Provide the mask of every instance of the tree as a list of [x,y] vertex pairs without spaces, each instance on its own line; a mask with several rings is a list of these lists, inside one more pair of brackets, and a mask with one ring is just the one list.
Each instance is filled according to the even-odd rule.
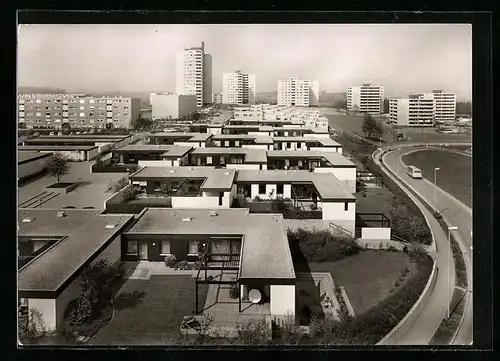
[[134,128],[137,129],[147,129],[151,128],[152,123],[150,120],[143,118],[140,114],[134,125]]
[[68,159],[60,153],[58,152],[57,152],[53,154],[53,158],[51,162],[50,162],[48,166],[48,170],[49,174],[57,179],[57,183],[60,183],[60,177],[68,173],[69,169]]
[[379,137],[382,135],[382,131],[380,123],[379,123],[369,114],[365,114],[363,121],[362,128],[362,130],[365,135],[365,137],[369,139],[375,137]]

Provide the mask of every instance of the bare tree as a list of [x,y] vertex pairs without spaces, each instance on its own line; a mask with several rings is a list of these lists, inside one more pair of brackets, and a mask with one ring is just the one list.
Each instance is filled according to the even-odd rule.
[[60,177],[68,173],[69,169],[68,159],[60,153],[58,152],[57,152],[53,154],[53,158],[52,160],[48,165],[48,170],[49,174],[57,179],[57,183],[60,183]]

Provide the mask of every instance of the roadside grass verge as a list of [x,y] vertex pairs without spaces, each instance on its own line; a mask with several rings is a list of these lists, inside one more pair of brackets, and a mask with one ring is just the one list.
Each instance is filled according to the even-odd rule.
[[466,300],[467,294],[466,296],[467,291],[455,287],[450,306],[450,318],[448,319],[445,317],[439,326],[433,337],[429,343],[431,345],[446,345],[450,344],[459,326],[463,316],[465,309]]

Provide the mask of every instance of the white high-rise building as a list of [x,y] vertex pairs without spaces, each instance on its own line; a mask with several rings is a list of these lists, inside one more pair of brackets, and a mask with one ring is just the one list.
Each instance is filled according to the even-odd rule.
[[398,125],[409,126],[432,126],[434,121],[434,99],[433,94],[428,94],[420,93],[411,95],[407,98],[397,98],[389,100],[389,115],[390,121]]
[[203,104],[211,103],[212,97],[212,56],[204,53],[204,42],[202,42],[200,47],[196,47],[188,48],[176,54],[176,94],[196,95],[197,99],[197,106],[202,108]]
[[255,104],[256,84],[256,78],[255,74],[242,73],[241,71],[236,71],[232,73],[223,73],[223,80],[222,84],[223,88],[222,95],[222,103],[236,105],[251,104]]
[[375,86],[371,84],[364,84],[361,86],[356,86],[348,87],[347,92],[347,110],[350,112],[356,112],[378,116],[383,112],[384,90],[383,86]]
[[301,80],[297,77],[292,77],[287,80],[278,80],[277,105],[298,106],[305,106],[305,107],[318,105],[319,93],[319,83],[315,80]]
[[452,93],[446,93],[442,90],[433,90],[434,108],[434,121],[438,122],[441,121],[454,121],[456,117],[456,94]]
[[454,121],[456,116],[456,95],[453,93],[445,93],[441,90],[435,90],[431,93],[420,93],[411,95],[407,98],[398,98],[389,100],[389,116],[391,121],[398,125],[417,126],[432,126],[435,122],[446,121]]

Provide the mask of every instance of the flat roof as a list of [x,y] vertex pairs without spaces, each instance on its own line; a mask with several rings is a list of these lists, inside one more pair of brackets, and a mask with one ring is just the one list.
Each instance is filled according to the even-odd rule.
[[213,135],[209,133],[187,132],[161,132],[157,133],[153,133],[148,136],[153,137],[170,138],[174,138],[184,136],[189,137],[189,139],[185,141],[190,142],[194,142],[205,141]]
[[53,152],[62,151],[89,151],[97,148],[99,146],[82,144],[83,145],[32,145],[18,146],[18,151],[55,151]]
[[219,135],[214,135],[212,139],[215,140],[254,140],[255,144],[271,144],[273,143],[272,138],[271,136],[265,135],[259,135],[237,134],[221,134]]
[[42,145],[50,143],[49,145],[55,145],[63,143],[80,144],[90,144],[107,142],[108,143],[117,143],[123,139],[105,138],[84,138],[80,139],[76,138],[70,138],[60,137],[58,138],[41,138],[27,139],[23,142],[28,145],[38,145],[38,144]]
[[[177,235],[181,234],[192,235],[229,235],[234,236],[239,235],[243,236],[239,275],[240,279],[294,279],[295,275],[282,214],[249,214],[249,209],[182,209],[160,208],[148,208],[134,226],[124,234],[129,235],[148,234]],[[218,216],[210,216],[210,212],[215,210]],[[189,222],[182,221],[187,218],[191,218]]]
[[112,150],[112,152],[120,153],[125,152],[134,152],[157,153],[161,153],[162,156],[169,157],[181,157],[188,153],[193,148],[189,146],[165,145],[141,144],[131,144]]
[[280,130],[287,131],[299,131],[303,130],[307,132],[308,133],[313,133],[312,129],[304,126],[300,127],[272,127],[273,131],[282,131]]
[[[133,215],[113,214],[100,215],[101,210],[63,209],[19,209],[18,216],[19,235],[26,236],[42,237],[59,236],[65,238],[55,244],[21,269],[18,274],[19,291],[33,291],[58,292],[72,280],[72,276],[91,260],[94,255],[118,234],[133,217]],[[62,218],[57,218],[57,212],[64,211],[66,216]],[[27,217],[33,218],[31,222],[27,223],[21,221]],[[113,223],[114,228],[105,228]]]
[[272,140],[279,142],[314,142],[319,143],[323,146],[328,147],[328,146],[337,147],[342,147],[342,145],[336,141],[330,138],[320,139],[322,138],[306,137],[292,137],[276,136],[271,138],[274,139]]
[[253,129],[258,128],[260,132],[261,131],[272,131],[273,129],[274,128],[270,126],[254,125],[225,125],[224,124],[223,129]]
[[339,153],[335,152],[322,152],[318,151],[296,150],[291,151],[289,150],[271,150],[267,152],[267,156],[271,158],[299,158],[303,159],[307,158],[312,159],[323,159],[331,163],[335,167],[357,167],[354,163]]
[[268,184],[277,183],[289,184],[309,182],[313,184],[318,192],[321,200],[355,200],[355,198],[340,182],[332,173],[316,173],[305,170],[239,170],[235,182],[238,183],[264,183]]
[[111,139],[122,140],[133,136],[132,134],[126,135],[117,135],[95,134],[81,134],[77,135],[75,134],[72,134],[68,135],[42,135],[38,138],[54,139],[67,138],[81,139],[84,138],[107,139]]
[[245,163],[267,163],[267,154],[265,149],[257,149],[226,147],[202,147],[194,149],[191,153],[193,155],[208,155],[206,156],[215,155],[222,155],[241,154],[245,155]]
[[203,191],[228,191],[232,189],[236,173],[234,169],[217,169],[214,167],[192,167],[188,166],[176,167],[149,167],[147,166],[129,176],[129,179],[133,181],[144,181],[158,179],[158,180],[165,179],[205,178],[205,181],[199,189]]
[[17,153],[18,157],[17,161],[18,165],[42,158],[51,156],[51,153],[42,153],[34,151],[24,151],[20,152],[18,151]]

